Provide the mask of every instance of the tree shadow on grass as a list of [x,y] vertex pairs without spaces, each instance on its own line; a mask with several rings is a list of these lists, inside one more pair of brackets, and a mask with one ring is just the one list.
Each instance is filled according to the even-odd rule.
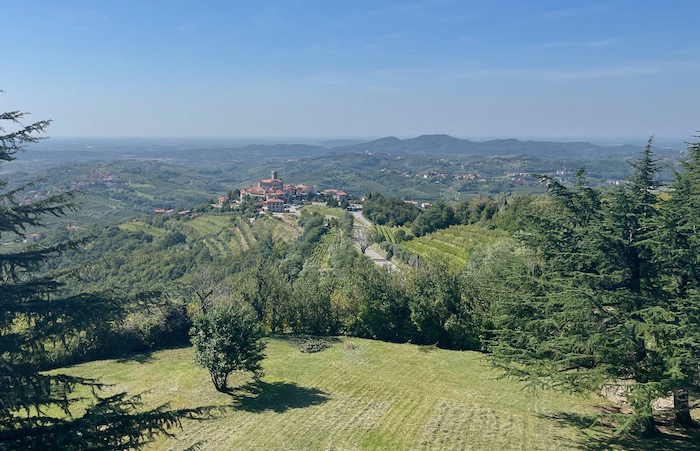
[[154,359],[154,354],[158,351],[183,349],[188,348],[192,345],[188,342],[186,343],[175,343],[169,346],[162,346],[144,350],[122,353],[112,357],[108,356],[105,358],[115,358],[117,363],[123,363],[134,362],[142,364],[151,363]]
[[326,342],[330,345],[341,342],[340,338],[336,336],[319,335],[307,334],[279,334],[277,335],[273,335],[272,337],[285,341],[297,346],[306,341],[311,340],[317,340]]
[[269,383],[261,381],[254,381],[236,389],[228,390],[233,400],[231,408],[256,413],[261,413],[267,411],[282,413],[290,409],[304,408],[325,403],[330,399],[329,394],[317,389],[302,387],[292,383],[278,382]]
[[683,451],[700,450],[700,429],[687,429],[674,427],[672,422],[664,420],[657,421],[658,435],[652,437],[622,436],[617,435],[617,427],[609,410],[604,408],[606,413],[601,415],[586,415],[567,412],[560,412],[548,415],[542,415],[543,418],[556,422],[563,426],[572,426],[579,429],[582,433],[581,441],[570,444],[576,448],[588,451],[598,451],[612,449],[628,449],[654,451],[665,449]]
[[147,351],[142,353],[127,355],[121,357],[116,360],[117,363],[124,363],[135,362],[141,364],[151,363],[154,359],[152,351]]

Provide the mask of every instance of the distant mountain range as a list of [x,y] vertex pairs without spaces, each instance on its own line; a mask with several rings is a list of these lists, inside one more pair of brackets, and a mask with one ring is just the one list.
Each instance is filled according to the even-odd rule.
[[[42,161],[73,161],[110,160],[126,158],[164,158],[191,161],[220,158],[225,154],[232,158],[250,158],[285,157],[289,158],[312,157],[350,153],[386,153],[396,155],[421,154],[448,155],[452,154],[482,156],[507,155],[525,155],[548,158],[606,158],[638,154],[642,147],[631,145],[603,146],[585,142],[522,141],[514,139],[499,139],[484,141],[475,141],[440,134],[436,135],[424,135],[408,139],[389,137],[364,142],[353,140],[333,140],[314,145],[306,144],[263,144],[241,145],[233,142],[189,139],[185,140],[148,138],[143,140],[134,138],[124,139],[92,138],[66,139],[59,138],[41,142],[30,148],[25,158]],[[670,153],[678,150],[654,149],[657,154]]]
[[388,137],[358,144],[333,148],[333,152],[378,152],[396,154],[413,154],[420,153],[478,155],[485,156],[511,154],[561,158],[574,157],[595,158],[635,154],[640,151],[642,147],[631,145],[605,146],[596,145],[589,142],[558,142],[536,141],[521,141],[514,139],[499,139],[479,142],[456,138],[448,135],[441,134],[437,135],[423,135],[415,138],[401,139],[394,137]]

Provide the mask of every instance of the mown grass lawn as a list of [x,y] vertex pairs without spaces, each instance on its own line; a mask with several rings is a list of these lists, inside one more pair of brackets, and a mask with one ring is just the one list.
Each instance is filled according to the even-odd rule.
[[126,360],[93,362],[71,368],[70,372],[116,384],[115,389],[144,394],[144,399],[150,406],[170,402],[173,408],[215,406],[223,408],[212,419],[184,422],[174,439],[162,439],[153,445],[158,449],[183,449],[198,443],[205,449],[558,449],[574,447],[583,437],[576,428],[564,426],[548,418],[566,412],[592,414],[591,401],[545,393],[534,396],[514,381],[500,380],[477,353],[436,350],[425,351],[421,347],[357,339],[345,339],[319,354],[301,354],[291,342],[281,339],[270,339],[264,364],[266,375],[258,385],[251,386],[246,376],[235,376],[230,385],[240,388],[231,395],[215,392],[206,371],[193,366],[191,348],[163,351]]
[[304,211],[312,213],[313,212],[321,214],[325,216],[332,216],[339,217],[343,216],[347,211],[341,208],[328,207],[324,205],[310,205],[304,207]]
[[182,429],[174,429],[175,438],[160,437],[151,448],[180,450],[199,444],[201,449],[286,450],[422,449],[429,450],[492,450],[581,449],[590,439],[579,423],[589,421],[596,412],[593,406],[605,402],[599,399],[586,399],[546,392],[534,394],[515,381],[500,378],[479,353],[429,349],[407,344],[392,344],[368,340],[344,338],[320,353],[302,354],[291,340],[275,338],[268,340],[267,356],[264,362],[266,376],[256,384],[243,374],[231,378],[232,395],[215,391],[206,371],[192,364],[192,348],[162,351],[129,359],[93,362],[69,368],[66,372],[87,377],[98,377],[104,382],[116,384],[112,389],[144,394],[143,399],[149,407],[168,402],[172,408],[218,407],[211,419],[182,421]]

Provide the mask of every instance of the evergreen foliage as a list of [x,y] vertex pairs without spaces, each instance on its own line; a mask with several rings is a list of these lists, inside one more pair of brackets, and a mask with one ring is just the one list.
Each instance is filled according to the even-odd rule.
[[669,389],[673,389],[677,423],[687,426],[695,425],[690,415],[689,395],[697,395],[700,390],[700,236],[697,228],[700,223],[700,142],[689,143],[687,150],[688,156],[681,164],[682,172],[677,174],[668,199],[660,203],[655,239],[652,243],[655,247],[654,252],[666,288],[665,293],[667,299],[666,310],[671,326],[663,331],[664,348],[664,358],[667,363],[665,370],[671,381]]
[[[520,236],[520,242],[535,252],[521,261],[518,266],[500,270],[501,276],[493,282],[501,288],[493,298],[494,339],[490,343],[495,363],[511,374],[539,385],[583,392],[613,386],[623,391],[634,410],[625,427],[653,435],[655,428],[652,401],[673,391],[694,389],[697,377],[698,309],[689,298],[671,295],[663,259],[675,260],[676,250],[658,240],[659,233],[673,239],[659,228],[657,166],[652,154],[650,141],[641,158],[632,164],[633,172],[627,183],[608,194],[585,185],[585,174],[581,171],[577,186],[569,188],[547,177],[543,177],[556,208],[551,213],[532,217],[530,230]],[[688,262],[674,267],[693,268],[698,262]],[[672,208],[668,208],[667,222],[673,219]]]
[[[39,266],[52,257],[74,246],[71,242],[42,247],[36,246],[0,255],[0,449],[128,449],[138,447],[151,439],[153,435],[179,423],[179,418],[189,412],[169,411],[165,405],[150,411],[141,411],[138,397],[127,397],[124,393],[106,397],[98,396],[101,385],[97,380],[40,371],[47,368],[60,356],[70,355],[79,347],[91,345],[112,327],[121,322],[126,312],[125,303],[117,296],[96,292],[68,293],[64,281],[57,276],[38,272]],[[0,180],[0,236],[21,234],[29,227],[41,227],[47,215],[59,216],[74,208],[72,193],[51,195],[31,204],[20,204],[16,197],[30,185],[9,188],[6,180]],[[40,121],[27,125],[22,124],[27,113],[13,111],[0,114],[0,162],[13,161],[17,152],[39,139],[36,135],[44,131],[51,121]],[[75,391],[82,386],[94,395],[88,399],[77,399]]]
[[[536,385],[584,393],[612,386],[626,397],[634,412],[625,428],[654,433],[653,399],[673,394],[677,422],[692,426],[690,407],[700,388],[700,245],[696,227],[700,222],[700,143],[691,144],[673,184],[659,195],[659,170],[650,141],[624,184],[610,190],[590,187],[582,170],[573,186],[542,175],[549,196],[480,196],[452,207],[440,202],[423,212],[400,199],[374,194],[365,202],[364,215],[379,224],[408,224],[399,230],[380,225],[372,230],[384,251],[410,266],[397,271],[379,268],[355,251],[352,216],[346,213],[337,219],[304,210],[300,218],[301,236],[286,243],[278,237],[280,220],[263,216],[250,224],[256,205],[246,200],[237,211],[208,213],[198,218],[156,216],[100,230],[88,249],[91,261],[108,254],[92,268],[91,279],[119,294],[99,293],[53,275],[50,270],[65,270],[77,254],[72,244],[58,243],[0,255],[0,331],[0,439],[10,447],[48,446],[51,441],[65,447],[136,447],[177,422],[182,412],[169,412],[166,407],[140,413],[137,397],[96,398],[85,413],[75,414],[71,393],[81,386],[100,388],[99,381],[39,372],[57,361],[108,355],[117,348],[109,343],[117,340],[121,349],[144,350],[176,343],[190,332],[197,363],[208,369],[217,390],[226,391],[229,373],[248,370],[259,376],[263,348],[262,333],[345,334],[397,342],[410,342],[457,349],[482,349],[492,353],[493,361],[510,374]],[[7,181],[0,181],[0,233],[12,235],[40,225],[45,215],[62,215],[73,207],[70,192],[20,206],[16,195],[28,187],[8,188]],[[200,308],[194,316],[176,299],[156,308],[141,303],[137,313],[129,312],[127,297],[150,287],[165,288],[177,299],[177,280],[188,286],[178,293]],[[40,122],[0,137],[0,161],[11,161],[14,154],[48,124]],[[6,113],[1,118],[17,125],[22,113]],[[355,242],[361,249],[370,243],[356,233]],[[99,425],[85,433],[86,424]],[[47,259],[64,258],[58,265]]]

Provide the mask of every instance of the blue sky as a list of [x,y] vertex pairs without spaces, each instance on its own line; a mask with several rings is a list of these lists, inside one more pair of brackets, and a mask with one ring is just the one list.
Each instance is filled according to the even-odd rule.
[[0,90],[0,111],[20,109],[32,112],[34,118],[54,118],[51,136],[377,137],[445,133],[464,138],[493,137],[599,137],[603,138],[663,136],[687,138],[700,129],[700,38],[695,27],[700,8],[698,0],[644,1],[405,0],[180,1],[176,0],[0,1],[4,24],[0,28]]

